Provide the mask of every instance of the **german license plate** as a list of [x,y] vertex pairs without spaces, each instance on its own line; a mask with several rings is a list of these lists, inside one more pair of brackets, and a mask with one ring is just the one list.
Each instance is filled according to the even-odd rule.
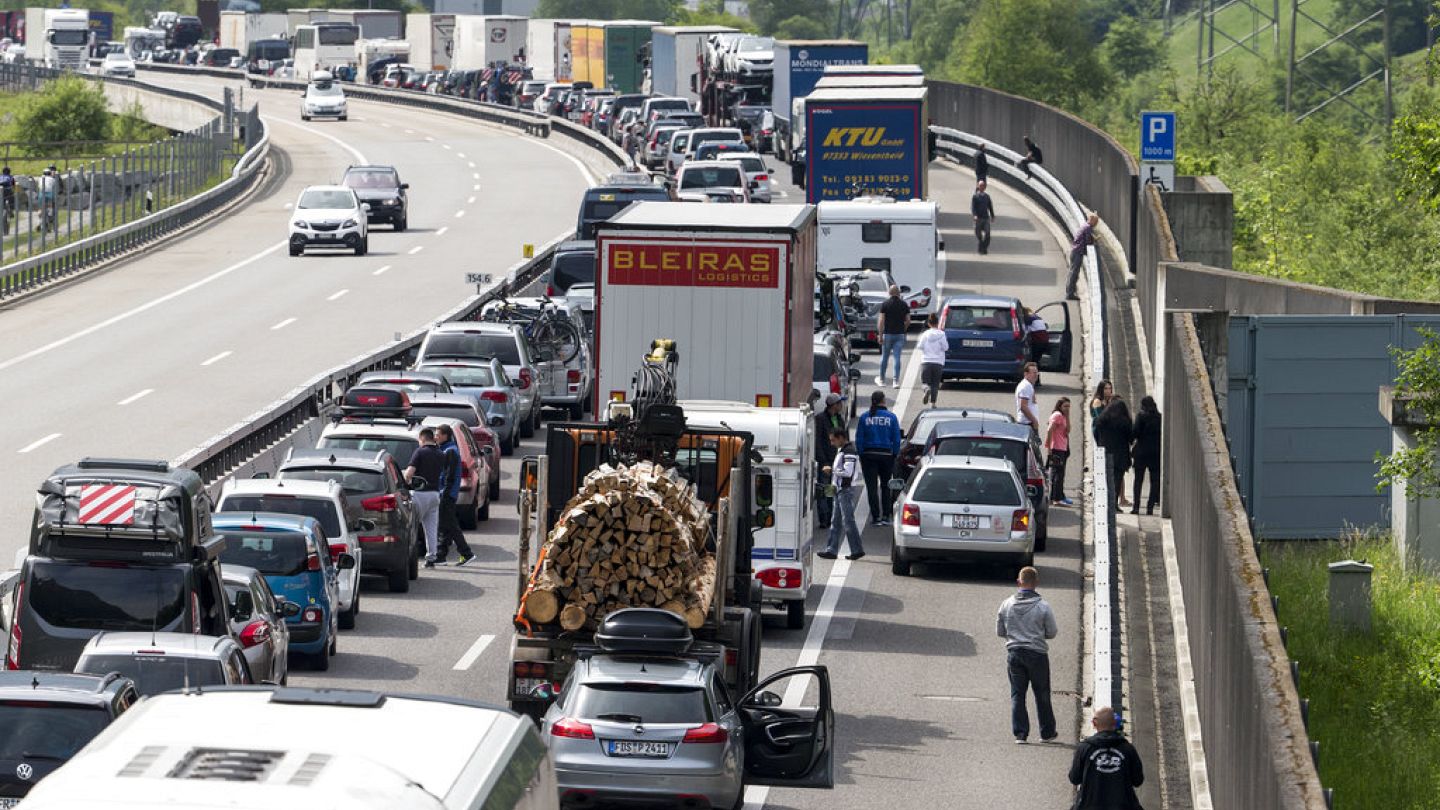
[[979,515],[957,514],[948,516],[950,519],[952,528],[961,529],[975,529],[979,528]]
[[962,342],[962,346],[966,347],[983,348],[993,348],[995,344],[993,340],[970,339],[964,339]]
[[670,744],[665,742],[635,741],[613,740],[607,742],[607,752],[610,756],[627,757],[658,758],[667,758],[670,754]]

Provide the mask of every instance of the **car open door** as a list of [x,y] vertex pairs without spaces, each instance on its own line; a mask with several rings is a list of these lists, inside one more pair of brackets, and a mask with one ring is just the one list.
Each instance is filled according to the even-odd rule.
[[[741,702],[740,715],[745,731],[744,779],[746,784],[814,788],[834,788],[834,716],[828,670],[823,666],[808,666],[782,670],[761,681]],[[789,681],[783,694],[772,689],[780,681]]]
[[1040,370],[1068,373],[1071,367],[1073,348],[1073,338],[1068,301],[1061,300],[1043,305],[1034,311],[1047,325],[1048,338],[1047,345],[1036,359]]

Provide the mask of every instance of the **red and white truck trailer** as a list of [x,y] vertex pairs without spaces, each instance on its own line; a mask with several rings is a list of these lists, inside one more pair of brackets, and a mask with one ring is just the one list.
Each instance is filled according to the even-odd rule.
[[639,202],[599,226],[597,233],[598,273],[595,298],[596,413],[603,413],[605,402],[628,395],[637,357],[646,355],[654,338],[675,339],[680,356],[675,396],[689,400],[735,400],[762,406],[805,406],[811,390],[816,249],[816,210],[810,205],[745,205]]

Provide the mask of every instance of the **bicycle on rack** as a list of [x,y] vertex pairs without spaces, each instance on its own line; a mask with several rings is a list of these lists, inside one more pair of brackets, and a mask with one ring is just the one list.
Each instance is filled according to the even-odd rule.
[[538,307],[523,305],[509,301],[507,297],[502,296],[483,311],[479,319],[483,321],[522,325],[522,330],[530,344],[540,357],[565,363],[572,361],[580,352],[584,338],[579,329],[547,296],[541,296]]

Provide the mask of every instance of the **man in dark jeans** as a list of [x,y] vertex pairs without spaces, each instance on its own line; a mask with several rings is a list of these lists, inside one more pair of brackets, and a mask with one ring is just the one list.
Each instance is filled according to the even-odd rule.
[[887,299],[880,306],[881,355],[880,362],[880,374],[876,381],[877,386],[884,386],[886,378],[885,374],[889,361],[893,357],[894,375],[892,379],[892,386],[898,390],[900,383],[903,351],[910,322],[911,312],[909,305],[902,299],[900,287],[893,285],[889,287]]
[[888,485],[901,448],[902,434],[898,417],[886,408],[884,391],[873,391],[870,408],[860,417],[856,432],[855,445],[858,451],[868,496],[872,523],[877,526],[889,526],[893,500]]
[[997,611],[997,635],[1006,639],[1008,675],[1011,689],[1012,717],[1012,733],[1018,745],[1028,742],[1030,727],[1026,701],[1028,692],[1033,689],[1042,742],[1054,741],[1058,735],[1050,694],[1050,672],[1047,642],[1058,634],[1058,626],[1051,607],[1035,590],[1038,583],[1038,573],[1034,567],[1026,566],[1020,570],[1017,582],[1018,592],[1005,600]]
[[993,203],[986,190],[988,184],[982,179],[977,182],[976,189],[972,197],[972,217],[980,255],[987,254],[991,239],[991,223],[995,215]]
[[456,565],[462,566],[473,560],[474,556],[464,536],[458,521],[457,506],[463,463],[450,426],[441,424],[434,429],[445,461],[440,478],[439,534],[440,540],[436,561],[441,564],[446,560],[452,542],[460,555]]
[[817,517],[821,528],[828,528],[833,515],[834,503],[834,496],[826,494],[830,476],[822,473],[824,469],[832,466],[836,455],[836,450],[829,438],[835,431],[847,429],[846,419],[842,412],[845,398],[839,394],[832,393],[826,396],[824,409],[815,415],[815,458],[817,471],[815,500]]

